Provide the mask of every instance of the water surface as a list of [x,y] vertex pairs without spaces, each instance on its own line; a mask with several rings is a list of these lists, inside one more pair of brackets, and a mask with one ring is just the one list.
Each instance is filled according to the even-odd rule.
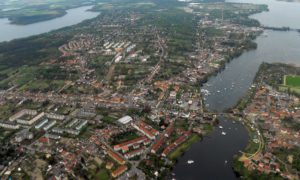
[[[252,82],[259,67],[262,62],[280,62],[300,65],[300,34],[296,32],[282,32],[269,30],[255,40],[258,46],[256,50],[249,51],[244,53],[239,57],[234,59],[226,65],[226,69],[215,76],[210,78],[203,88],[209,90],[211,95],[205,97],[205,103],[207,108],[211,111],[221,112],[235,105],[239,99],[243,97],[251,86]],[[234,155],[245,148],[248,142],[248,137],[246,129],[239,123],[234,123],[230,120],[222,118],[219,124],[224,127],[223,131],[227,132],[226,136],[221,135],[221,129],[217,128],[209,137],[205,137],[203,141],[196,143],[180,158],[173,171],[175,179],[184,180],[225,180],[238,179],[235,175],[231,167],[232,159]],[[230,0],[230,2],[234,2],[268,4],[270,11],[250,16],[260,21],[264,25],[276,27],[288,26],[292,28],[300,28],[300,3],[279,2],[271,0]],[[196,161],[193,165],[186,164],[189,159]]]
[[44,33],[61,28],[69,26],[80,23],[84,20],[89,19],[96,17],[99,13],[96,12],[86,11],[92,7],[90,6],[84,6],[82,7],[67,10],[67,14],[61,17],[60,17],[50,20],[40,22],[26,25],[20,25],[10,24],[9,19],[5,18],[0,19],[0,42],[13,40],[14,39],[32,36],[32,35],[36,35]]
[[210,91],[211,95],[205,97],[206,101],[207,108],[213,111],[222,111],[235,105],[239,99],[243,97],[252,83],[257,71],[259,67],[262,62],[278,62],[294,64],[300,65],[300,34],[296,32],[269,31],[265,31],[265,35],[258,37],[255,41],[259,47],[255,50],[249,51],[244,53],[239,57],[233,60],[231,63],[227,64],[226,69],[214,77],[211,77],[208,82],[202,87]]
[[282,26],[300,29],[300,3],[286,2],[282,1],[270,0],[225,0],[228,2],[252,3],[257,4],[267,4],[269,8],[270,11],[257,14],[250,16],[251,17],[255,19],[258,19],[263,25],[275,27],[282,27]]
[[[178,163],[175,167],[173,172],[175,173],[174,178],[178,180],[224,180],[237,179],[231,168],[233,154],[245,148],[247,144],[248,135],[246,130],[244,128],[240,123],[235,123],[232,121],[225,118],[221,118],[221,124],[224,128],[222,129],[217,128],[212,134],[200,141],[192,145],[191,149],[187,152],[180,158]],[[194,160],[194,164],[188,164],[187,161],[190,160]],[[225,136],[221,134],[223,130],[227,133]]]

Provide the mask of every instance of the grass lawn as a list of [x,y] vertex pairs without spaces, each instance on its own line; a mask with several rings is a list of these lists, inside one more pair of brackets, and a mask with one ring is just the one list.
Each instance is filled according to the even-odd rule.
[[95,176],[95,179],[100,180],[106,180],[110,179],[110,177],[109,172],[105,169],[100,170]]
[[300,94],[300,76],[294,75],[285,75],[283,79],[283,81],[284,81],[282,85],[279,85],[279,90],[282,91],[287,91],[293,93]]
[[112,138],[112,144],[115,144],[113,145],[117,144],[127,141],[135,139],[139,137],[141,137],[134,131],[127,131],[129,132],[122,133]]
[[200,137],[198,135],[194,134],[192,134],[187,141],[178,146],[171,154],[170,152],[169,158],[174,160],[178,158],[180,156],[194,143],[198,141],[199,141]]
[[250,139],[248,144],[246,148],[245,147],[245,152],[251,154],[255,153],[259,148],[259,143],[255,143],[253,140],[253,139],[254,138]]
[[39,91],[51,91],[60,89],[65,85],[65,81],[61,80],[36,80],[32,81],[31,81],[20,88],[20,90]]
[[108,115],[109,116],[104,116],[102,120],[103,122],[111,124],[115,123],[117,120],[115,117],[112,117]]
[[284,77],[284,85],[289,86],[296,87],[300,87],[300,76],[287,75],[285,76]]
[[289,91],[293,93],[300,94],[300,87],[296,87],[288,86],[280,85],[279,88],[280,91]]

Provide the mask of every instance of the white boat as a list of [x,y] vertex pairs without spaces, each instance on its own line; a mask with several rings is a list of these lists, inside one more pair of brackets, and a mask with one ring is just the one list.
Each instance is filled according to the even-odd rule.
[[221,126],[218,127],[221,129],[223,129],[223,127]]
[[264,37],[268,37],[268,33],[263,33],[262,37],[263,36]]
[[222,135],[226,135],[226,132],[222,131]]
[[205,89],[201,89],[201,91],[205,96],[209,96],[210,94],[210,92],[209,91]]
[[188,160],[187,163],[190,164],[194,163],[194,161],[192,160]]
[[225,160],[225,164],[227,164],[227,162],[229,161]]

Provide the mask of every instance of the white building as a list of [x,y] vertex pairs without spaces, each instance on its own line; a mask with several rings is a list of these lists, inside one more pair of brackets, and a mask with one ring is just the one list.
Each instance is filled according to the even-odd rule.
[[0,127],[6,128],[9,129],[18,129],[21,127],[19,125],[13,122],[9,121],[4,121],[6,122],[2,121],[0,123]]
[[33,133],[29,132],[29,130],[27,129],[23,129],[25,130],[22,130],[16,134],[15,139],[16,142],[21,142],[26,139],[32,139],[33,137]]
[[46,135],[45,133],[45,137],[51,139],[57,140],[61,139],[61,136],[53,134],[51,134],[47,133]]
[[77,127],[76,125],[76,130],[80,130],[86,125],[88,121],[86,120],[82,121]]
[[20,111],[9,118],[10,121],[14,121],[27,114],[30,115],[34,116],[38,113],[37,112],[36,110],[24,109]]
[[46,116],[47,118],[59,120],[64,120],[65,116],[63,115],[56,114],[52,113],[47,113]]
[[73,120],[65,126],[67,127],[71,127],[75,125],[75,124],[79,122],[79,120],[77,119],[75,119]]
[[117,121],[122,124],[126,124],[132,121],[133,119],[133,118],[129,116],[125,116],[121,118]]
[[39,129],[47,123],[48,123],[48,119],[44,119],[44,120],[40,122],[40,123],[35,126],[36,129]]
[[53,127],[56,123],[56,121],[53,121],[51,122],[44,127],[43,129],[46,131]]
[[30,120],[17,119],[17,123],[27,125],[31,125],[43,117],[45,114],[44,112],[43,112],[39,114]]

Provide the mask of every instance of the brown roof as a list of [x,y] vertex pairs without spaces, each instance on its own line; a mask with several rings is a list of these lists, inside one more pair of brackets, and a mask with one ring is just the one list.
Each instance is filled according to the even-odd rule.
[[120,164],[125,164],[125,161],[121,156],[114,152],[110,150],[108,151],[108,155]]
[[114,146],[114,149],[119,148],[121,148],[127,146],[132,146],[133,144],[145,142],[143,141],[147,140],[147,137],[143,136],[132,140],[121,143]]
[[129,168],[125,165],[118,167],[116,170],[111,173],[114,178],[120,175],[125,172],[125,171]]

